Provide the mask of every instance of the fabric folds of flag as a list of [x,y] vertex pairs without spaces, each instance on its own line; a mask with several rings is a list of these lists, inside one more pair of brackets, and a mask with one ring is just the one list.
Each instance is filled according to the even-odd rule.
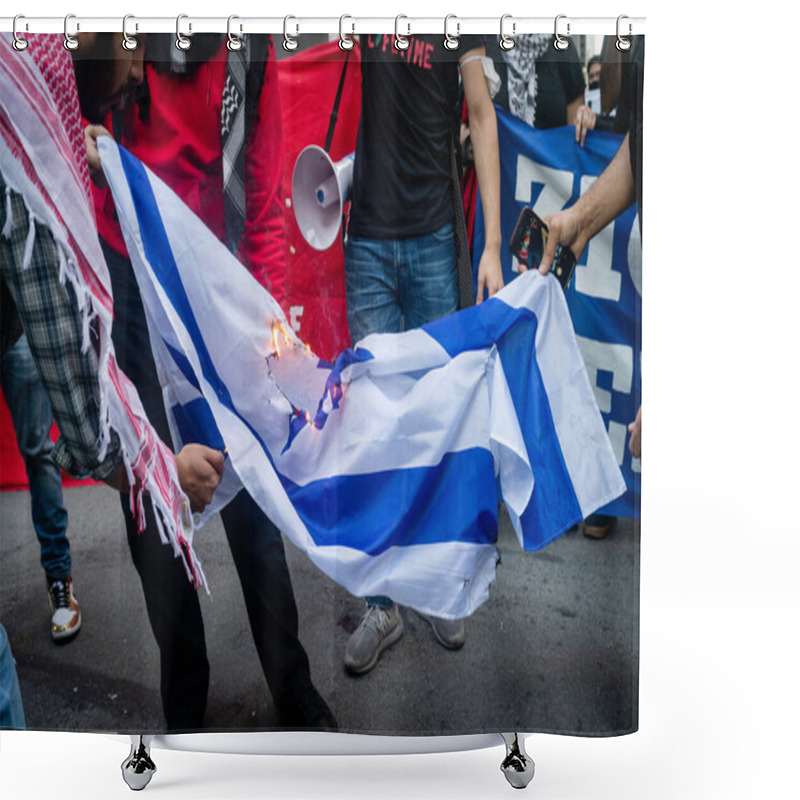
[[626,490],[576,344],[563,294],[555,279],[528,272],[490,300],[425,327],[400,334],[369,336],[328,364],[320,360],[292,333],[279,306],[176,195],[128,153],[104,136],[99,149],[140,287],[176,446],[192,441],[227,450],[226,473],[211,507],[196,521],[199,525],[244,487],[278,526],[326,574],[357,596],[383,594],[422,612],[448,618],[466,617],[485,601],[495,576],[498,502],[505,502],[522,547],[535,551]]

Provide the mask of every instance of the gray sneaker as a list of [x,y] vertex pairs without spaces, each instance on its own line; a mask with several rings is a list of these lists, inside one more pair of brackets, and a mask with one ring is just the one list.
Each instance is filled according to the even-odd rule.
[[390,608],[386,609],[373,605],[369,605],[358,627],[349,639],[346,648],[344,662],[348,671],[355,674],[363,674],[372,669],[383,651],[397,641],[403,635],[403,622],[397,605],[393,604]]
[[421,614],[422,618],[426,620],[432,627],[435,637],[440,644],[447,649],[456,650],[462,648],[465,642],[465,627],[463,619],[457,620],[449,620]]

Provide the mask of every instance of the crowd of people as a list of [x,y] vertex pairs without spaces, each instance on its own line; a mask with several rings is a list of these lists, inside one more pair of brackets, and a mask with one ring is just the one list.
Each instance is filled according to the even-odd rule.
[[[142,433],[170,446],[170,434],[141,300],[98,155],[97,138],[111,134],[169,185],[277,300],[284,300],[287,264],[282,193],[283,137],[274,45],[271,36],[247,36],[243,49],[227,48],[225,36],[196,34],[188,51],[176,48],[173,36],[150,34],[134,50],[122,47],[122,34],[81,33],[77,50],[66,52],[59,36],[30,35],[27,52],[18,54],[4,36],[0,62],[12,77],[22,59],[60,121],[34,135],[36,117],[12,116],[13,94],[4,97],[1,118],[2,384],[29,479],[33,525],[41,546],[54,641],[70,641],[84,622],[74,589],[59,469],[80,477],[90,476],[119,491],[130,554],[141,581],[147,613],[160,654],[160,691],[168,731],[202,729],[209,687],[209,666],[200,604],[180,558],[154,534],[160,523],[150,502],[130,503],[131,494],[147,488],[105,410],[103,396],[118,364],[141,400]],[[576,144],[584,146],[588,130],[604,127],[626,134],[619,151],[606,171],[574,206],[546,219],[551,232],[540,271],[549,271],[556,244],[568,245],[579,259],[590,238],[635,200],[641,209],[641,81],[643,42],[622,59],[609,51],[588,63],[589,88],[574,49],[553,49],[551,36],[519,36],[512,50],[501,50],[495,37],[462,36],[458,50],[445,49],[439,36],[413,36],[408,51],[397,49],[393,36],[361,36],[362,105],[344,260],[348,324],[353,344],[369,334],[408,331],[463,307],[458,271],[471,268],[463,257],[469,246],[458,187],[459,122],[482,200],[485,246],[479,260],[475,303],[502,289],[499,164],[495,103],[540,129],[574,124]],[[244,489],[222,512],[222,522],[239,577],[253,638],[281,727],[336,730],[336,718],[312,682],[308,655],[299,637],[297,608],[280,532]],[[363,616],[342,654],[347,671],[359,676],[373,669],[384,651],[403,636],[402,612],[390,597],[367,597]],[[196,443],[175,454],[173,478],[196,511],[208,504],[224,472],[224,454]],[[87,265],[82,280],[91,281],[98,257],[108,267],[114,361],[110,371],[104,358],[102,314],[92,320],[74,282],[63,280],[65,250]],[[87,231],[74,228],[37,172],[65,170],[92,201],[95,243],[84,246]],[[24,727],[24,715],[6,633],[0,625],[0,727]],[[459,650],[466,638],[465,621],[428,618],[438,643]],[[640,456],[641,410],[631,425],[631,451]],[[40,142],[43,138],[62,161],[42,166]],[[602,84],[606,63],[613,63],[614,83]],[[54,446],[48,436],[54,418],[61,434]],[[608,520],[586,520],[586,534],[596,525],[609,529]]]

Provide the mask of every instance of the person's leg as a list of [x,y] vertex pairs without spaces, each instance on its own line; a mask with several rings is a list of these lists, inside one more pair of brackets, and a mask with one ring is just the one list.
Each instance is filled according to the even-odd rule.
[[23,708],[15,665],[5,629],[0,623],[0,729],[25,729],[25,721]]
[[298,614],[281,533],[246,491],[242,490],[221,513],[222,520],[241,585],[253,638],[266,679],[278,712],[281,727],[336,728],[334,717],[312,683],[308,657],[298,637]]
[[[146,528],[140,535],[136,516],[131,512],[129,496],[121,494],[121,503],[131,555],[141,581],[149,620],[160,651],[161,691],[162,703],[168,730],[196,730],[201,727],[206,706],[209,680],[209,669],[200,604],[196,591],[189,581],[180,558],[175,558],[171,547],[162,544],[150,502],[144,502]],[[118,364],[136,387],[149,420],[163,441],[171,442],[167,419],[150,345],[143,307],[130,262],[102,243],[111,276],[115,317],[112,336]]]
[[72,591],[70,546],[67,536],[68,515],[64,505],[60,470],[52,459],[53,443],[50,438],[53,418],[49,401],[28,345],[27,338],[23,335],[4,356],[0,368],[0,380],[13,423],[19,449],[24,461],[30,490],[32,521],[40,546],[40,562],[46,575],[51,607],[51,634],[54,640],[63,642],[75,636],[81,627],[81,611]]
[[[350,237],[345,248],[345,269],[348,321],[353,346],[370,333],[395,333],[403,330],[403,309],[401,304],[399,277],[397,266],[398,241]],[[372,669],[383,651],[400,638],[403,632],[402,618],[396,605],[388,596],[366,597],[367,607],[359,625],[348,641],[344,659],[346,668],[353,674],[362,674]]]
[[389,333],[402,331],[402,309],[400,304],[398,278],[395,262],[396,241],[392,240],[383,240],[355,237],[349,237],[344,250],[347,316],[352,346],[370,333]]
[[70,546],[66,535],[67,525],[67,512],[63,502],[61,474],[51,455],[54,445],[50,438],[53,419],[48,398],[41,382],[24,334],[2,359],[2,388],[12,419],[20,452],[24,460],[30,488],[32,520],[41,548],[41,564],[47,576],[64,579],[71,575]]
[[[457,310],[458,300],[457,270],[454,234],[452,222],[447,224],[432,234],[406,239],[402,241],[400,276],[400,295],[404,310],[406,330],[418,327],[453,313]],[[447,649],[459,649],[465,643],[465,628],[463,620],[448,620],[425,615],[421,616],[431,624],[436,640]]]
[[448,223],[432,234],[405,239],[401,241],[399,295],[404,312],[405,330],[416,328],[455,312],[458,305],[458,293],[455,243],[452,223]]

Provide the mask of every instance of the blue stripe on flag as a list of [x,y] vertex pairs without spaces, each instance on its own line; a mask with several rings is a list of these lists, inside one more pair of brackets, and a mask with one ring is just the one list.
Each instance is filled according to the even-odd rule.
[[422,326],[423,330],[438,342],[452,358],[463,352],[490,348],[513,326],[528,319],[533,322],[535,331],[536,317],[529,308],[512,308],[502,301],[492,297],[480,304]]
[[172,346],[162,336],[162,341],[170,354],[179,370],[190,384],[199,392],[201,392],[200,386],[191,364],[184,354]]
[[581,520],[583,515],[566,466],[553,420],[548,397],[536,359],[535,340],[537,325],[534,318],[533,322],[516,325],[507,331],[497,343],[499,355],[520,425],[534,478],[534,489],[528,505],[521,516],[525,550],[539,550],[545,546]]
[[225,406],[233,410],[233,403],[228,389],[216,371],[205,344],[180,277],[152,188],[143,165],[124,148],[119,147],[120,159],[127,178],[139,225],[146,257],[189,334],[196,350],[203,374]]
[[[121,163],[127,179],[139,225],[146,257],[152,267],[157,279],[166,292],[176,312],[189,333],[206,380],[214,389],[220,402],[233,413],[248,429],[270,462],[274,464],[265,444],[255,429],[235,408],[228,387],[216,371],[191,307],[158,209],[158,205],[144,167],[141,162],[120,146],[119,151]],[[182,355],[176,362],[192,384],[199,388],[199,384],[187,359]],[[170,348],[174,358],[176,352]]]
[[183,444],[195,443],[200,444],[222,451],[225,447],[224,441],[215,421],[207,401],[200,397],[183,405],[177,404],[172,406],[171,410]]
[[[455,541],[480,544],[493,544],[497,537],[497,498],[495,490],[493,457],[490,452],[480,447],[445,455],[437,466],[392,470],[368,474],[338,476],[299,486],[281,478],[293,504],[318,546],[337,546],[353,548],[375,556],[393,547]],[[475,485],[488,487],[483,494],[474,492]],[[402,516],[396,513],[398,509],[407,509]]]
[[535,340],[538,324],[537,316],[528,308],[513,308],[497,298],[491,298],[478,305],[424,326],[424,330],[441,344],[452,358],[467,350],[486,349],[496,344],[519,421],[534,478],[534,490],[528,506],[522,516],[525,549],[539,550],[582,518],[582,513],[562,454],[549,403],[535,355]]

